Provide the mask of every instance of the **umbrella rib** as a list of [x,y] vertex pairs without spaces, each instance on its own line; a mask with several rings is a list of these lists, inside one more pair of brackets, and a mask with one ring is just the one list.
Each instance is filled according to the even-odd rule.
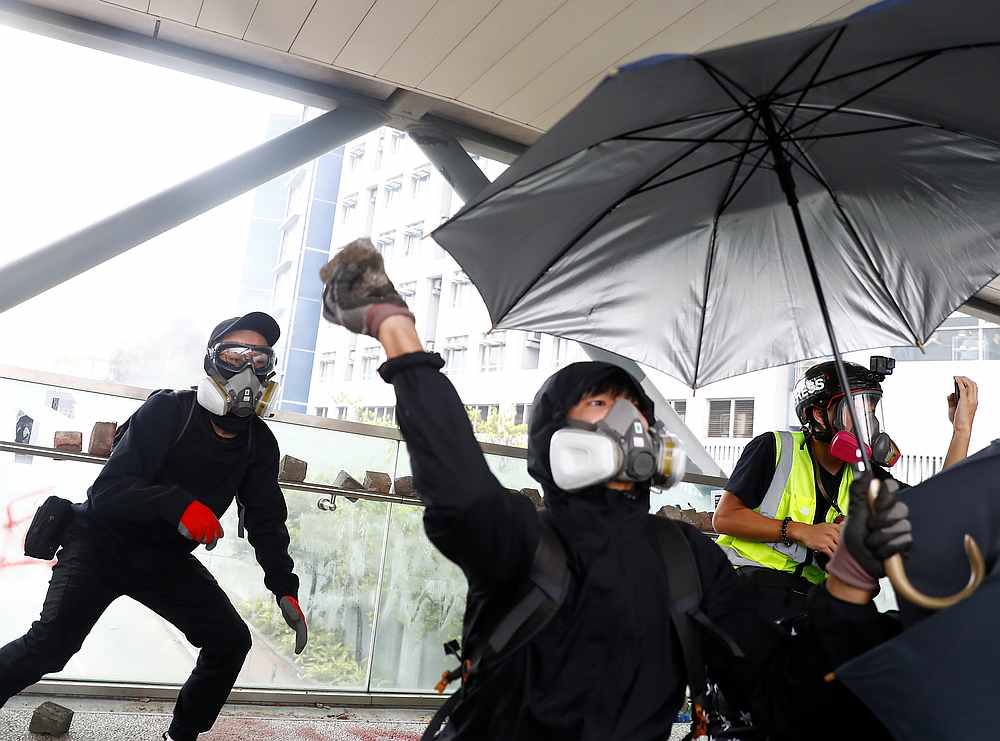
[[902,129],[919,127],[922,124],[914,123],[902,123],[894,125],[834,133],[800,136],[794,137],[794,140],[799,142],[806,141],[815,141],[836,138],[845,138],[860,135]]
[[627,131],[622,134],[602,140],[590,146],[595,146],[606,141],[627,137],[660,128],[662,128],[680,123],[685,123],[710,118],[723,116],[739,112],[744,110],[742,106],[738,106],[734,108],[728,108],[701,114],[694,114]]
[[[915,126],[938,129],[952,133],[993,146],[1000,147],[1000,141],[987,137],[937,123],[921,121],[900,115],[848,108],[841,108],[835,112],[842,114],[887,121],[891,121],[908,124]],[[829,111],[834,107],[817,104],[804,104],[799,107],[806,110]],[[789,104],[776,103],[776,106],[787,108]],[[809,139],[810,137],[797,136],[796,139],[801,140]]]
[[[919,52],[876,63],[830,77],[815,83],[812,88],[820,87],[850,77],[917,58],[921,62],[949,52],[973,50],[1000,46],[1000,41],[995,42],[985,42],[970,44],[955,45],[927,51]],[[779,98],[789,97],[800,93],[801,89],[797,88],[775,96]]]
[[[567,245],[552,257],[537,275],[536,279],[546,273],[574,247],[583,237],[609,214],[627,200],[640,193],[645,192],[644,186],[699,150],[704,146],[714,142],[715,137],[720,136],[745,119],[741,116],[714,131],[707,137],[656,171],[615,201],[582,229],[574,237]],[[533,283],[525,286],[518,294],[498,315],[501,318],[511,311],[524,297],[531,290]],[[730,161],[739,155],[734,155],[722,162]]]
[[[705,280],[700,325],[695,360],[695,366],[692,380],[693,388],[697,388],[697,384],[707,315],[707,305],[710,287],[710,281],[716,253],[719,221],[723,213],[731,201],[729,199],[739,171],[742,166],[750,146],[751,140],[747,140],[731,173],[727,183],[726,190],[714,217],[708,252],[706,257]],[[758,160],[757,165],[766,156],[766,152]],[[755,119],[754,128],[759,124]]]
[[[829,60],[833,52],[843,36],[847,26],[843,26],[835,33],[831,43],[810,78],[806,85],[802,90],[798,98],[780,125],[780,128],[784,129],[801,104],[805,97],[812,88],[821,71]],[[774,88],[768,98],[770,99],[788,76],[786,73],[786,77],[781,80]]]
[[726,210],[735,200],[757,170],[759,170],[763,161],[769,153],[766,149],[757,159],[750,171],[743,179],[737,188],[733,190],[726,201],[723,206],[723,210]]
[[808,166],[791,152],[786,151],[787,156],[796,164],[819,183],[825,190],[844,223],[852,240],[865,257],[870,267],[873,271],[896,312],[913,338],[915,346],[920,347],[922,342],[889,288],[881,271],[875,263],[874,259],[861,238],[852,220],[832,188],[807,153],[794,138],[790,140]]
[[811,56],[828,41],[833,38],[832,44],[824,54],[805,89],[808,90],[813,83],[846,29],[846,26],[842,26],[831,34],[826,36],[807,51],[803,53],[797,61],[792,65],[764,97],[769,100],[774,97],[781,85]]
[[891,75],[860,92],[850,97],[846,100],[820,114],[811,120],[800,124],[787,132],[788,136],[792,137],[799,131],[814,124],[876,90],[888,84],[892,81],[937,56],[937,51],[926,55],[911,63],[902,69],[895,72]]
[[[704,140],[700,137],[654,137],[632,136],[619,136],[608,141],[642,141],[672,143],[698,143]],[[767,144],[766,140],[739,138],[716,138],[713,143],[732,144]]]

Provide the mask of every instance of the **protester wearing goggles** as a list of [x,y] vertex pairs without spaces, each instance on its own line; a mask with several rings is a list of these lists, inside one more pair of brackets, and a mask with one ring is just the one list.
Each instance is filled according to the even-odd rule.
[[[850,487],[855,475],[852,465],[860,461],[860,439],[866,443],[874,467],[873,476],[883,480],[893,479],[888,470],[902,457],[899,448],[886,431],[881,409],[882,383],[895,367],[893,359],[875,356],[868,368],[852,363],[845,363],[851,395],[844,392],[833,361],[812,366],[794,386],[793,397],[802,431],[765,433],[748,444],[732,473],[713,519],[722,548],[751,588],[759,613],[767,620],[779,620],[803,613],[810,587],[827,579],[826,564],[839,544],[842,520],[847,516]],[[972,380],[962,377],[955,380],[960,393],[948,396],[949,419],[955,429],[944,466],[949,466],[967,456],[973,418],[977,407],[977,386]],[[852,423],[851,406],[861,428],[859,436]]]
[[195,390],[158,390],[121,426],[109,459],[61,537],[61,547],[40,618],[25,636],[0,649],[0,705],[47,674],[59,671],[78,650],[102,613],[120,595],[135,599],[177,627],[200,652],[195,669],[181,689],[165,740],[192,741],[212,727],[229,695],[252,644],[250,631],[218,583],[192,553],[200,543],[213,550],[224,535],[220,520],[235,499],[269,591],[296,638],[295,651],[301,653],[307,641],[306,619],[296,599],[299,585],[288,550],[287,509],[278,481],[278,445],[268,426],[259,418],[275,395],[273,344],[279,339],[279,327],[269,315],[255,312],[218,323],[208,339],[204,363],[206,375]]

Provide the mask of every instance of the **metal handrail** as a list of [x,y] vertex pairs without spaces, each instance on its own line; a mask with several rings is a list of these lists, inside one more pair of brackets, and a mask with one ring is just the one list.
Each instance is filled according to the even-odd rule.
[[[0,365],[0,378],[9,380],[80,391],[113,397],[145,401],[154,390],[141,387],[96,380],[70,375],[4,365]],[[405,442],[402,432],[397,428],[281,411],[268,415],[267,420],[282,423]],[[527,457],[526,448],[483,442],[479,443],[484,453],[522,459]]]

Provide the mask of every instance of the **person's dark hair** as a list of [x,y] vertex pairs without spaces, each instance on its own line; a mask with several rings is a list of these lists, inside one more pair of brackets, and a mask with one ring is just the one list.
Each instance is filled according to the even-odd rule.
[[607,377],[582,393],[576,403],[586,398],[599,395],[606,394],[617,397],[623,397],[637,406],[641,407],[642,403],[633,382],[619,375],[615,375]]

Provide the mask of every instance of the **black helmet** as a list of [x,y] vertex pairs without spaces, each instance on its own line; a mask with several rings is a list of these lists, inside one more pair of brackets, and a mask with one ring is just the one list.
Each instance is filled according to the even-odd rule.
[[[798,380],[793,389],[793,398],[796,414],[804,431],[812,437],[827,442],[832,438],[833,429],[827,417],[827,409],[834,399],[845,394],[837,372],[835,361],[827,361],[813,366]],[[852,394],[867,391],[881,395],[882,391],[881,381],[885,379],[885,374],[871,370],[855,363],[843,362]],[[826,421],[825,429],[817,426],[811,412],[814,407],[820,408]]]

